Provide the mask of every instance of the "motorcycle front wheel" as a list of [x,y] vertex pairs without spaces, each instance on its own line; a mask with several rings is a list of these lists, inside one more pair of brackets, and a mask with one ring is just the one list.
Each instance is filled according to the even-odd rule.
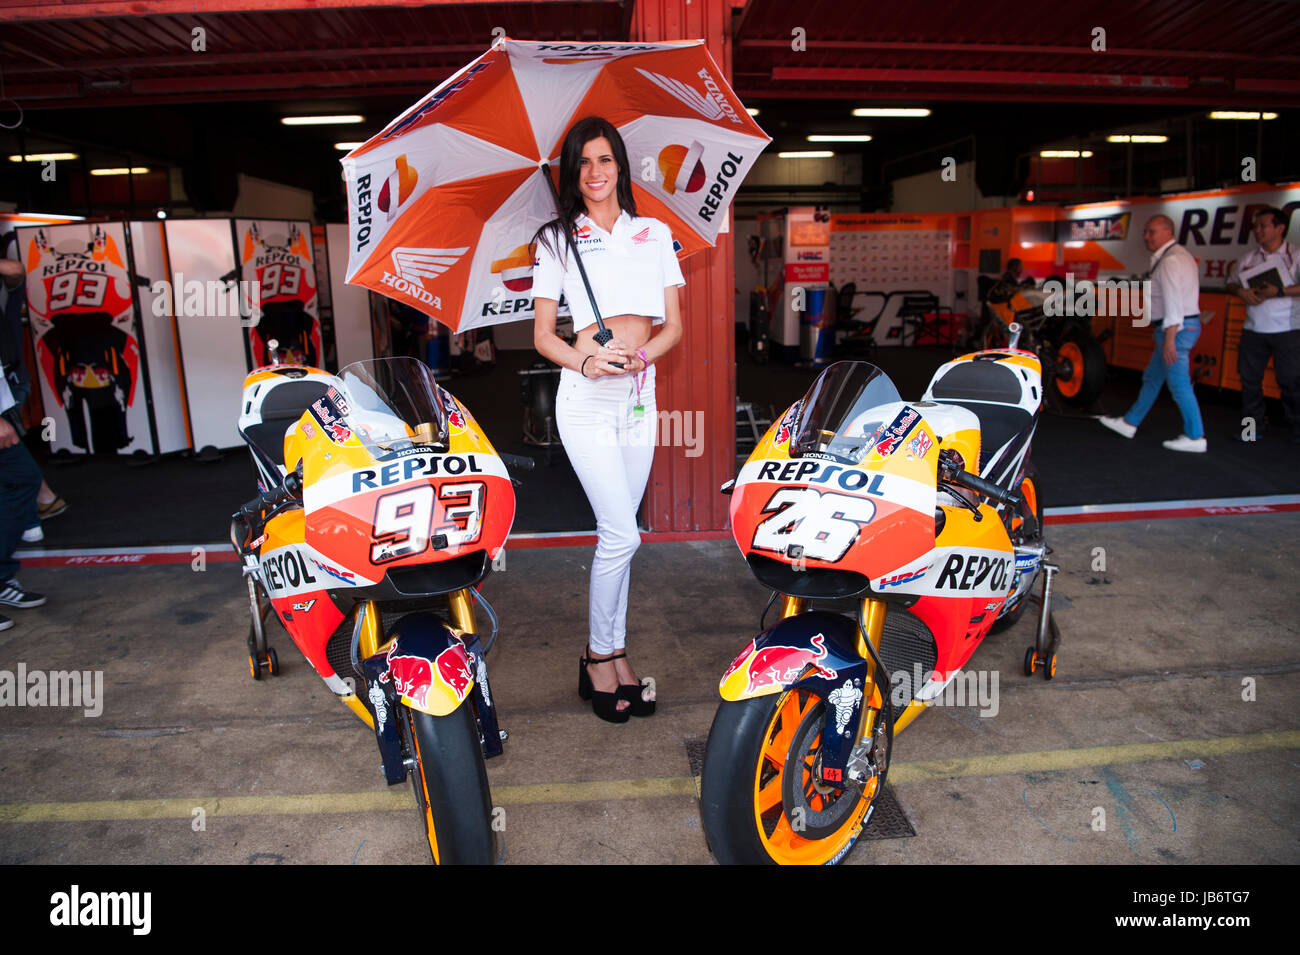
[[1090,407],[1099,396],[1104,385],[1106,370],[1106,359],[1104,350],[1099,342],[1089,332],[1075,328],[1065,333],[1056,349],[1057,362],[1069,366],[1070,374],[1067,378],[1052,374],[1049,385],[1065,403],[1077,407]]
[[710,848],[721,864],[834,864],[843,859],[855,843],[884,784],[892,743],[892,716],[887,695],[877,716],[878,731],[876,764],[881,768],[862,788],[852,784],[839,792],[818,782],[826,708],[821,699],[807,691],[792,689],[781,693],[720,705],[708,738],[701,785],[701,817]]
[[405,709],[414,765],[411,776],[428,846],[435,864],[491,864],[496,861],[491,799],[477,723],[471,706],[466,703],[447,716],[437,717],[411,709]]

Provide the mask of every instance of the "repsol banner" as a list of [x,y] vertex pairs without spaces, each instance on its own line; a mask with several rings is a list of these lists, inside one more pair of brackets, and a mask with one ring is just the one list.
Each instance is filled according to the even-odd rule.
[[1300,206],[1300,186],[1245,185],[1226,189],[1155,198],[1084,204],[1063,209],[1063,219],[1057,222],[1057,240],[1063,247],[1063,270],[1083,274],[1082,264],[1095,265],[1098,276],[1114,278],[1145,274],[1152,258],[1144,243],[1141,231],[1152,216],[1165,215],[1172,219],[1175,240],[1189,250],[1198,261],[1202,288],[1223,288],[1232,266],[1255,247],[1251,221],[1256,211],[1272,205],[1291,218],[1286,239],[1295,242],[1300,236],[1300,217],[1290,214]]

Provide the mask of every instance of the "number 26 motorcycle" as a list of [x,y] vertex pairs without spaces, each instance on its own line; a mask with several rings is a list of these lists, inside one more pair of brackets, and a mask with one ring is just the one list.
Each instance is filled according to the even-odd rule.
[[[501,753],[504,735],[498,727],[484,659],[497,634],[496,616],[477,589],[509,534],[516,503],[506,464],[531,468],[531,459],[497,454],[471,415],[413,358],[390,358],[348,364],[337,377],[306,366],[274,365],[251,372],[244,382],[239,426],[254,459],[262,492],[232,516],[231,539],[244,564],[250,602],[249,666],[254,679],[280,671],[275,651],[267,646],[265,624],[272,609],[326,686],[373,731],[389,786],[411,777],[431,856],[437,863],[491,863],[495,860],[492,806],[483,758]],[[486,643],[476,633],[474,605],[481,607],[493,627]]]
[[[839,362],[827,368],[763,438],[734,481],[726,484],[734,537],[751,570],[780,603],[780,620],[745,646],[721,678],[721,702],[708,737],[701,788],[701,816],[710,847],[722,863],[836,863],[844,858],[872,816],[890,764],[894,737],[940,694],[995,625],[1007,627],[1022,615],[1041,568],[1044,583],[1037,641],[1026,653],[1025,671],[1054,675],[1059,636],[1051,616],[1051,577],[1056,568],[1045,563],[1037,482],[1027,463],[1042,397],[1039,360],[1013,348],[968,354],[939,368],[921,401],[905,402],[884,372],[865,362]],[[813,606],[813,602],[849,598],[856,602],[856,618]]]

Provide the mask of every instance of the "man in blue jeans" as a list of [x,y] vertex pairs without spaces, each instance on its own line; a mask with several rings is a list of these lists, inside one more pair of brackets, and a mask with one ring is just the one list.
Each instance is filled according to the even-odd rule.
[[1189,354],[1199,337],[1201,329],[1199,303],[1199,269],[1194,257],[1174,240],[1172,219],[1157,214],[1148,221],[1143,233],[1144,242],[1152,255],[1149,277],[1151,293],[1145,314],[1152,320],[1155,345],[1152,357],[1143,375],[1143,384],[1137,400],[1122,417],[1100,417],[1100,424],[1130,439],[1154,403],[1162,387],[1167,385],[1183,417],[1184,431],[1178,437],[1162,443],[1166,449],[1204,454],[1207,447],[1201,415],[1193,391],[1189,369]]
[[[13,557],[34,508],[42,480],[38,465],[21,441],[22,426],[19,412],[28,384],[15,325],[6,314],[0,324],[0,413],[0,607],[30,608],[44,605],[45,596],[24,590],[16,580],[19,564]],[[21,304],[23,276],[21,264],[7,259],[0,259],[0,276],[10,293],[7,308],[15,301]],[[10,629],[14,622],[0,613],[0,631]]]

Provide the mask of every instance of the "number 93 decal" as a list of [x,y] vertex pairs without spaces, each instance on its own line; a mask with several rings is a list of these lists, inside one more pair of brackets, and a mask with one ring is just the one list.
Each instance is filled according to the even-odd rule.
[[753,549],[785,554],[793,547],[802,548],[796,554],[802,558],[834,563],[842,559],[856,540],[861,528],[875,517],[875,503],[866,498],[808,487],[785,487],[776,491],[763,508],[761,513],[775,512],[756,526],[752,544]]
[[371,563],[380,564],[422,553],[428,548],[433,537],[445,534],[448,548],[475,543],[480,533],[486,487],[482,481],[443,483],[435,495],[434,488],[426,484],[384,495],[377,500],[372,535],[375,542],[370,549]]

